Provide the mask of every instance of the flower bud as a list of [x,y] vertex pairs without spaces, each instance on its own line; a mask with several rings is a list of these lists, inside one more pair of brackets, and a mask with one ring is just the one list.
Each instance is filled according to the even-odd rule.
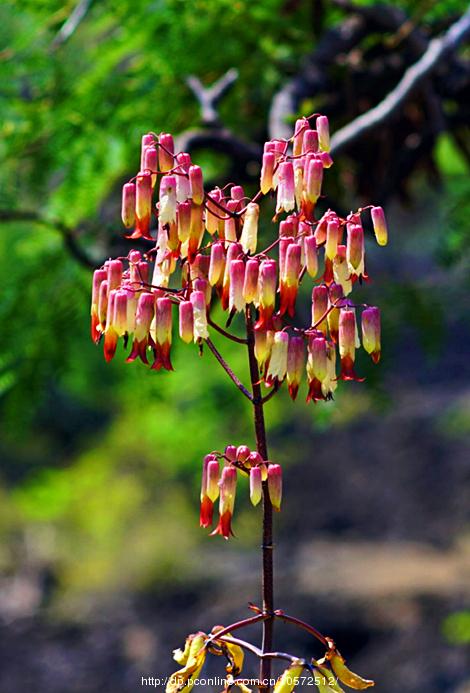
[[149,147],[153,147],[155,139],[152,134],[149,133],[142,136],[141,141],[141,149],[140,170],[142,171],[144,170],[145,156],[146,149]]
[[255,339],[255,345],[254,350],[260,371],[263,371],[265,365],[269,358],[270,358],[273,340],[273,332],[260,329],[255,331],[254,335]]
[[101,336],[99,309],[100,290],[102,285],[107,279],[108,274],[107,269],[95,269],[93,276],[91,310],[91,337],[94,342],[97,343]]
[[269,496],[273,509],[279,512],[282,498],[282,467],[278,464],[268,464],[268,475],[267,479]]
[[[327,319],[330,335],[334,342],[338,343],[339,317],[339,308],[332,308],[328,315]],[[343,289],[340,284],[332,283],[329,288],[329,308],[336,304],[339,304],[343,296]]]
[[255,202],[250,202],[247,206],[241,235],[240,242],[245,252],[253,254],[256,253],[258,228],[259,207]]
[[314,235],[318,246],[322,245],[326,242],[326,238],[327,228],[328,221],[331,216],[331,210],[328,210],[321,218],[318,222],[315,229]]
[[190,187],[189,178],[185,174],[180,173],[179,175],[175,175],[176,181],[176,199],[178,203],[186,202],[191,196],[191,191]]
[[113,358],[116,351],[118,340],[118,336],[116,331],[114,328],[114,319],[115,299],[117,290],[109,290],[108,297],[106,321],[106,326],[104,334],[104,357],[107,362],[110,362]]
[[207,469],[207,482],[206,491],[207,495],[213,503],[219,496],[220,489],[218,483],[219,482],[220,470],[219,461],[216,459],[212,459],[208,462]]
[[259,267],[259,263],[257,259],[250,259],[246,262],[245,271],[245,275],[243,289],[243,296],[245,303],[249,303],[256,302],[258,297],[258,285]]
[[328,288],[324,285],[314,286],[312,293],[312,327],[326,334],[327,326],[326,313],[328,309]]
[[208,469],[209,465],[214,459],[213,455],[206,455],[204,458],[203,463],[200,498],[200,526],[204,528],[210,527],[212,525],[213,517],[213,501],[208,494]]
[[108,293],[109,287],[108,282],[109,281],[105,280],[101,282],[99,289],[98,306],[98,316],[100,327],[101,332],[103,332],[106,325],[107,312],[108,300]]
[[153,294],[149,292],[142,292],[138,299],[135,318],[134,341],[132,351],[127,360],[129,362],[134,361],[139,356],[143,363],[147,364],[147,348],[149,341],[150,330],[155,310],[155,298]]
[[382,246],[386,246],[388,239],[388,230],[386,221],[383,209],[379,206],[371,207],[371,215],[375,236],[378,244]]
[[126,228],[130,228],[134,225],[136,216],[135,217],[136,197],[136,184],[132,182],[124,184],[122,191],[122,204],[121,215],[123,224]]
[[107,264],[107,275],[108,287],[109,291],[119,288],[121,284],[123,272],[123,263],[119,260],[110,260]]
[[362,341],[364,348],[368,354],[370,354],[375,364],[379,362],[381,353],[381,337],[380,310],[376,307],[370,307],[363,310],[361,318],[362,332]]
[[271,190],[273,189],[273,175],[275,163],[275,154],[272,152],[264,152],[262,159],[262,163],[260,183],[260,189],[263,194],[267,194]]
[[204,196],[203,175],[201,167],[196,165],[192,165],[189,169],[189,179],[191,190],[191,195],[193,202],[197,205],[202,205],[204,200]]
[[249,456],[245,462],[246,465],[252,467],[256,466],[263,463],[263,459],[261,455],[256,451],[252,451]]
[[321,190],[323,178],[323,166],[320,160],[316,158],[312,158],[306,166],[306,172],[304,180],[305,192],[305,196],[308,201],[315,204],[321,194]]
[[352,290],[352,285],[351,274],[349,270],[346,258],[346,245],[338,245],[337,254],[333,261],[333,273],[334,281],[342,286],[344,296],[347,296]]
[[226,202],[227,217],[224,221],[224,237],[227,242],[237,242],[237,219],[230,213],[236,212],[238,208],[239,204],[236,200],[231,199]]
[[329,124],[328,119],[325,115],[321,115],[317,117],[316,124],[316,129],[318,134],[319,146],[320,149],[325,152],[330,152],[330,143]]
[[304,249],[306,270],[310,277],[315,278],[318,272],[318,265],[317,244],[316,240],[314,236],[305,236],[303,245]]
[[358,216],[353,216],[347,223],[347,246],[346,257],[350,273],[359,277],[365,274],[364,263],[364,232]]
[[225,449],[224,454],[227,459],[228,460],[232,462],[236,460],[237,458],[237,447],[233,445],[227,445]]
[[158,169],[158,153],[156,147],[152,145],[145,148],[143,159],[143,163],[142,170],[151,173],[151,180],[152,188],[154,188],[156,181],[157,176],[156,173]]
[[256,506],[258,505],[262,497],[262,479],[261,470],[259,466],[255,466],[250,469],[250,500],[253,505]]
[[201,291],[193,291],[191,294],[190,299],[193,306],[194,328],[194,339],[195,343],[199,339],[208,339],[209,335],[207,327],[207,311],[205,297],[204,293]]
[[307,402],[325,399],[322,389],[322,383],[328,376],[328,349],[326,339],[322,336],[316,336],[316,334],[312,334],[308,336],[308,342],[307,349],[308,353],[307,366],[307,373],[309,388],[307,398]]
[[224,244],[218,240],[217,242],[213,243],[211,247],[210,262],[208,276],[209,282],[212,286],[216,285],[223,276],[225,264],[225,253]]
[[293,401],[296,399],[301,381],[305,363],[304,346],[304,342],[303,337],[295,335],[290,338],[288,346],[287,363],[287,380],[289,393]]
[[191,205],[191,213],[190,226],[188,250],[188,258],[191,263],[201,243],[204,232],[204,210],[203,206],[197,204],[193,201]]
[[184,173],[188,173],[191,165],[191,155],[186,152],[179,152],[176,156],[176,160],[179,167]]
[[156,370],[163,368],[167,370],[173,370],[170,358],[170,352],[172,337],[172,304],[171,299],[165,297],[161,297],[156,299],[155,318],[155,360],[152,368]]
[[250,455],[251,451],[249,447],[245,445],[241,445],[237,447],[236,454],[236,459],[237,461],[242,463],[246,461]]
[[340,310],[338,343],[341,360],[341,371],[340,378],[344,380],[358,380],[353,368],[355,357],[355,351],[357,344],[357,328],[354,308],[345,307]]
[[220,491],[219,510],[219,522],[216,528],[211,535],[220,534],[227,540],[233,534],[231,524],[233,513],[236,493],[237,473],[236,468],[229,466],[224,466],[219,484]]
[[280,331],[274,333],[274,339],[271,351],[271,354],[268,366],[267,373],[265,380],[267,385],[273,385],[276,381],[281,382],[285,377],[287,369],[287,359],[289,339],[287,332]]
[[168,133],[161,133],[158,139],[160,144],[159,151],[159,170],[162,172],[170,171],[174,166],[174,143],[173,136]]
[[114,310],[113,325],[118,337],[124,336],[128,331],[128,291],[124,289],[120,289],[116,291],[114,303]]
[[338,243],[340,239],[340,227],[338,218],[333,215],[327,224],[326,240],[325,249],[325,257],[332,261],[335,256],[336,256],[337,252]]
[[264,260],[260,263],[258,284],[259,304],[259,318],[254,329],[266,329],[270,327],[274,310],[275,302],[277,278],[277,268],[275,260]]
[[162,177],[160,184],[159,220],[162,225],[176,221],[176,176],[170,175],[166,175]]
[[136,205],[135,209],[136,217],[136,230],[132,236],[136,238],[140,237],[149,238],[150,230],[152,195],[151,174],[140,172],[136,179]]
[[291,215],[284,220],[280,222],[279,227],[279,236],[283,238],[284,237],[295,238],[297,230],[296,223],[296,218]]
[[243,290],[245,277],[245,264],[243,260],[231,260],[229,268],[230,283],[229,288],[229,309],[238,311],[239,312],[244,311],[245,307],[245,302],[243,294]]
[[303,200],[304,178],[304,170],[302,160],[299,159],[294,161],[294,176],[295,198],[297,209],[301,209]]
[[294,242],[294,238],[292,237],[281,236],[279,243],[279,272],[281,280],[284,274],[285,268],[285,263],[287,252],[288,247]]
[[304,132],[302,154],[312,153],[316,153],[318,150],[318,134],[316,130],[309,129]]
[[231,260],[238,260],[242,254],[242,249],[240,244],[236,242],[228,244],[227,249],[221,296],[221,303],[223,310],[227,310],[229,305],[230,269]]
[[225,215],[211,200],[213,200],[221,205],[223,197],[222,191],[218,188],[216,188],[208,193],[206,203],[206,217],[205,222],[208,233],[212,235],[219,230],[221,223],[220,217]]
[[276,214],[283,211],[287,212],[295,208],[295,192],[294,169],[291,161],[285,161],[279,164],[278,175],[278,186],[277,195]]
[[286,311],[292,318],[295,314],[295,304],[298,291],[300,271],[301,271],[301,247],[296,243],[292,241],[287,248],[283,271],[280,283],[280,314],[283,315]]
[[182,301],[179,305],[179,333],[180,337],[184,342],[189,343],[194,339],[194,328],[193,305],[191,301]]
[[293,146],[293,156],[298,156],[302,154],[303,150],[303,143],[304,137],[310,126],[308,120],[305,118],[301,118],[296,120],[294,131]]
[[189,239],[191,222],[191,211],[192,205],[190,200],[185,200],[187,201],[182,202],[177,205],[177,227],[178,237],[182,244]]

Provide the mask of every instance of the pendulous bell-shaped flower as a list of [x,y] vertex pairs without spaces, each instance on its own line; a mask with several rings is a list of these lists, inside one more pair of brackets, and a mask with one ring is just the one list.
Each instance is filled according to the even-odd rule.
[[267,471],[267,481],[270,501],[275,511],[279,512],[280,511],[282,496],[282,467],[278,464],[269,464]]
[[295,188],[294,169],[291,161],[285,161],[279,164],[278,175],[277,201],[276,208],[276,213],[279,213],[283,211],[288,212],[295,208]]
[[371,207],[371,215],[373,226],[374,231],[377,242],[380,246],[385,246],[388,241],[388,230],[384,212],[383,208],[379,206]]
[[361,316],[362,336],[362,341],[365,351],[370,354],[374,363],[379,363],[381,352],[381,331],[380,310],[376,307],[369,307],[364,309]]
[[162,368],[172,371],[173,369],[170,358],[170,353],[172,338],[172,302],[170,298],[166,297],[161,297],[156,299],[154,326],[155,358],[152,368],[158,370]]
[[345,307],[340,310],[338,341],[339,351],[341,359],[341,373],[339,377],[343,380],[360,380],[357,376],[354,371],[355,351],[357,347],[357,342],[358,338],[357,333],[356,317],[354,308]]
[[303,336],[295,335],[289,338],[287,361],[287,380],[289,393],[292,399],[295,400],[297,396],[305,366],[305,354],[304,341]]
[[261,470],[259,466],[253,466],[250,470],[250,475],[249,479],[250,485],[250,500],[253,505],[257,506],[261,500],[262,496],[262,475]]
[[193,305],[191,301],[182,301],[179,305],[179,336],[184,342],[189,343],[193,341],[194,337],[194,324]]
[[257,244],[259,209],[258,203],[250,202],[246,208],[240,242],[245,253],[249,253],[253,254],[256,252]]
[[318,135],[319,144],[319,148],[324,152],[330,152],[330,143],[329,122],[327,116],[321,115],[316,118],[316,128]]
[[287,368],[287,361],[289,340],[289,336],[287,332],[279,331],[274,333],[274,337],[269,361],[266,374],[265,381],[268,386],[272,385],[276,382],[282,382],[286,376]]
[[245,301],[243,292],[245,276],[245,261],[241,260],[233,260],[230,262],[229,271],[230,282],[229,287],[229,309],[230,311],[234,310],[240,312],[245,310]]
[[274,311],[277,280],[277,265],[275,260],[264,260],[260,263],[258,283],[259,317],[254,329],[271,329],[272,319]]
[[193,291],[190,296],[190,300],[193,306],[194,332],[194,342],[196,342],[200,339],[207,340],[209,336],[207,324],[207,307],[204,293],[201,291]]
[[301,268],[301,247],[295,242],[291,242],[287,248],[283,269],[280,280],[280,307],[279,311],[282,316],[286,312],[293,318],[295,314],[295,304],[297,296],[299,284],[299,280]]
[[259,260],[251,258],[247,260],[245,267],[245,273],[243,289],[243,296],[245,303],[257,302],[258,294]]
[[126,228],[130,228],[135,225],[136,215],[135,213],[136,209],[136,184],[133,182],[129,182],[124,185],[122,191],[122,199],[121,216],[123,224]]
[[191,195],[193,202],[197,205],[202,205],[204,200],[204,196],[203,175],[201,167],[196,165],[192,165],[189,169],[189,179],[191,190]]
[[211,535],[219,534],[226,539],[233,535],[232,526],[231,526],[235,502],[237,478],[237,471],[235,467],[228,465],[223,468],[221,477],[219,483],[220,494],[219,505],[219,523]]
[[161,133],[158,139],[159,145],[159,170],[164,173],[173,169],[175,157],[174,156],[174,140],[172,135],[168,133]]

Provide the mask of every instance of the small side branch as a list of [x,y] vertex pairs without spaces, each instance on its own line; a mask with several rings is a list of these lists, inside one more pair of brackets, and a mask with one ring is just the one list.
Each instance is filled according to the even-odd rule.
[[225,337],[235,342],[242,344],[247,344],[247,340],[243,338],[238,337],[228,332],[221,327],[216,323],[208,316],[207,320],[208,324]]
[[336,154],[391,118],[413,92],[435,71],[438,66],[449,53],[455,50],[470,33],[470,7],[463,16],[440,38],[433,39],[420,59],[406,71],[402,78],[395,88],[376,106],[360,116],[334,134],[331,141],[331,152]]
[[231,369],[215,346],[210,339],[205,340],[208,347],[211,351],[217,360],[223,368],[240,391],[252,402],[252,396],[250,392],[245,387]]
[[312,626],[301,620],[295,617],[290,616],[279,610],[274,612],[274,616],[279,619],[285,622],[290,623],[306,631],[312,635],[328,648],[330,648],[332,643],[331,639],[324,636],[316,629]]
[[57,48],[68,40],[76,30],[82,20],[85,16],[91,4],[92,0],[80,0],[72,12],[55,37],[51,45],[52,50]]

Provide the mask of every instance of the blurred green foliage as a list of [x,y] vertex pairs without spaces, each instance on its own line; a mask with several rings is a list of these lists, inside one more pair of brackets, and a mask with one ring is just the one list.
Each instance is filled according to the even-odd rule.
[[[122,179],[134,174],[141,133],[151,130],[179,132],[199,121],[195,102],[184,81],[192,72],[209,84],[234,65],[241,72],[238,82],[221,106],[222,122],[242,136],[262,138],[269,104],[276,89],[299,65],[313,45],[315,34],[309,2],[287,3],[282,0],[131,0],[93,3],[72,37],[62,45],[54,45],[54,38],[75,5],[54,0],[8,1],[0,9],[0,160],[0,210],[35,211],[47,222],[43,224],[13,221],[0,226],[0,270],[3,280],[0,308],[0,454],[2,458],[0,496],[0,566],[12,571],[24,545],[32,546],[29,561],[53,566],[54,575],[64,591],[150,585],[153,580],[175,580],[187,570],[191,547],[202,535],[194,530],[200,458],[210,449],[222,448],[227,442],[252,441],[248,409],[206,353],[203,359],[175,344],[175,374],[155,376],[139,365],[125,366],[120,353],[109,366],[88,339],[90,271],[81,266],[65,246],[54,219],[79,230],[79,240],[95,257],[101,257],[103,238],[121,234],[117,190]],[[461,257],[468,238],[469,191],[468,168],[449,141],[443,140],[438,151],[445,181],[442,194],[451,229],[436,245],[436,253],[450,263]],[[425,342],[438,336],[440,296],[432,304],[414,283],[394,285],[393,273],[386,271],[368,299],[377,302],[385,286],[385,341],[397,339],[393,325],[404,318],[415,325]],[[287,408],[285,393],[270,404],[269,423],[280,439],[288,440],[294,418],[323,427],[348,420],[371,407],[371,390],[356,397],[345,392],[343,414],[335,403],[315,408]],[[434,3],[426,10],[429,20],[463,9],[465,2]],[[246,376],[244,356],[231,345],[221,345],[239,375]],[[252,542],[251,519],[242,515],[239,525],[241,538]],[[328,27],[343,15],[327,6],[325,22]],[[423,240],[429,219],[425,216],[414,232]],[[279,446],[279,455],[291,458],[288,444]],[[416,2],[405,0],[399,4],[413,12]]]

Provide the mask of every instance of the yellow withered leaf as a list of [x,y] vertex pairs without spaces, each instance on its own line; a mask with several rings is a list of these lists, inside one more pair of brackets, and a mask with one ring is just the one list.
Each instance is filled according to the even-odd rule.
[[292,693],[299,682],[299,678],[303,672],[304,666],[304,662],[301,660],[296,660],[285,670],[277,681],[274,688],[274,693]]
[[[229,662],[226,668],[227,673],[232,675],[235,677],[242,672],[244,660],[244,653],[241,647],[235,644],[227,642],[222,639],[218,642],[215,638],[215,642],[222,647],[225,655],[228,658]],[[217,626],[212,629],[212,635],[215,635],[219,631],[223,630],[223,626]],[[225,633],[224,638],[232,638],[231,633]]]
[[335,692],[333,693],[344,693],[344,691],[339,684],[334,674],[329,668],[324,665],[325,661],[322,657],[322,659],[318,661],[312,660],[316,668],[322,677],[326,678],[325,684],[330,688],[328,689]]
[[358,690],[362,690],[375,685],[374,681],[365,679],[351,671],[346,665],[342,656],[335,650],[327,655],[332,668],[338,679],[343,683],[351,688]]
[[[188,693],[192,690],[195,681],[199,675],[205,660],[207,651],[204,645],[207,639],[207,634],[199,632],[187,638],[186,644],[190,639],[189,650],[184,667],[170,676],[166,688],[166,693]],[[185,659],[186,647],[183,652],[180,650],[177,656],[181,655],[181,659]]]

